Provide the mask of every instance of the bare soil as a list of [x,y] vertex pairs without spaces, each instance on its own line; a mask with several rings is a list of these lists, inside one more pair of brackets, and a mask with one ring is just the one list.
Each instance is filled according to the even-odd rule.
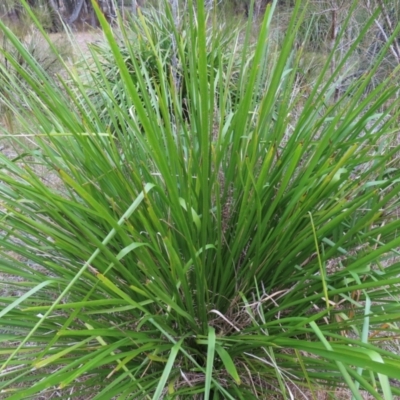
[[[74,49],[74,54],[78,59],[80,55],[87,54],[88,46],[90,44],[100,40],[103,38],[103,34],[101,30],[89,30],[87,31],[73,32],[71,38]],[[65,39],[68,40],[67,33],[55,33],[49,35],[54,42]]]

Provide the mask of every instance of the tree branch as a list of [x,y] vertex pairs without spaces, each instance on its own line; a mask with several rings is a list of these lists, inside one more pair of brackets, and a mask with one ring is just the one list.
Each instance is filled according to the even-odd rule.
[[[389,40],[389,36],[394,35],[393,34],[394,30],[393,29],[391,21],[390,16],[384,3],[383,0],[377,0],[377,2],[381,10],[382,14],[383,17],[389,30],[389,35],[384,30],[383,26],[376,21],[375,22],[382,34],[386,42],[390,41]],[[390,44],[390,49],[392,53],[395,57],[398,63],[400,64],[400,48],[398,43],[395,39],[391,45]]]

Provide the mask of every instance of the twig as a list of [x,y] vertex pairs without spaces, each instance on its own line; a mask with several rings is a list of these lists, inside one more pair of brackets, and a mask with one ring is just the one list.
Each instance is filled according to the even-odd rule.
[[[389,36],[392,36],[394,31],[393,30],[392,24],[390,18],[390,16],[385,5],[382,0],[377,0],[377,2],[381,10],[382,14],[383,17],[386,23],[389,30]],[[399,65],[400,63],[400,47],[397,41],[398,40],[394,40],[390,46],[390,49],[392,53],[395,57]],[[385,31],[383,27],[379,22],[375,20],[375,22],[382,34],[386,42],[390,41],[389,40],[388,36]]]

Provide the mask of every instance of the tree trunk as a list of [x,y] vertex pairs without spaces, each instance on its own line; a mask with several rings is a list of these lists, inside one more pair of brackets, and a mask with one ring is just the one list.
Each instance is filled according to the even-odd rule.
[[137,14],[137,2],[136,0],[132,0],[132,13],[135,17]]
[[80,14],[85,0],[78,0],[78,2],[74,9],[73,13],[70,16],[67,21],[68,24],[70,25],[75,22],[78,18]]
[[95,27],[97,27],[97,18],[93,7],[90,2],[88,9],[89,7],[89,15],[90,15],[89,19],[90,23],[89,21],[90,26]]

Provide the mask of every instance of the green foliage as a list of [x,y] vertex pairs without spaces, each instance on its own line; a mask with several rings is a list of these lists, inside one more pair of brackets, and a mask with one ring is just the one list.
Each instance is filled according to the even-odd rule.
[[[17,157],[0,156],[1,275],[0,352],[2,360],[0,387],[7,399],[29,399],[51,388],[68,389],[68,397],[92,398],[265,399],[278,388],[283,398],[289,398],[295,384],[314,393],[318,387],[335,388],[345,384],[359,400],[364,389],[377,398],[389,399],[400,391],[389,380],[400,378],[400,355],[385,350],[385,339],[397,333],[400,264],[397,260],[400,222],[395,216],[399,205],[399,171],[395,157],[400,150],[393,142],[400,104],[389,78],[366,94],[366,89],[376,70],[371,69],[338,97],[336,89],[344,66],[353,55],[374,20],[370,18],[349,50],[332,70],[332,51],[306,97],[296,85],[300,59],[292,51],[304,14],[295,8],[280,51],[270,44],[272,9],[268,8],[250,58],[251,21],[244,35],[233,35],[222,51],[217,20],[207,20],[201,1],[196,10],[189,6],[186,27],[171,31],[177,44],[185,97],[179,92],[170,66],[171,46],[151,38],[166,37],[163,24],[174,25],[168,9],[159,26],[152,16],[134,23],[146,29],[141,42],[131,40],[129,28],[137,35],[137,29],[120,26],[122,35],[117,39],[98,11],[108,45],[107,50],[93,52],[83,77],[71,66],[68,80],[59,82],[44,71],[11,32],[0,26],[17,51],[3,52],[20,77],[5,79],[2,101],[17,117],[22,135],[7,135],[21,149]],[[239,62],[233,90],[240,92],[233,103],[231,75]],[[21,55],[30,67],[27,71],[17,60]],[[48,185],[48,177],[57,176],[57,185]]]
[[[20,72],[22,70],[26,74],[31,75],[31,79],[37,76],[37,70],[40,69],[42,74],[52,80],[58,74],[62,73],[64,69],[64,63],[61,59],[68,59],[72,54],[72,50],[71,45],[66,35],[61,35],[50,45],[38,30],[33,28],[31,23],[31,28],[24,33],[20,40],[22,48],[17,50],[7,37],[3,35],[0,51],[0,62],[4,66],[0,72],[0,91],[7,97],[6,87],[18,82],[18,97],[15,92],[9,99],[13,98],[13,104],[17,107],[25,106],[24,99],[26,90],[29,90],[30,86],[25,80]],[[23,31],[7,27],[18,37]],[[7,108],[0,104],[0,116],[3,112],[7,112]],[[11,56],[12,61],[8,60]]]
[[[19,0],[3,0],[0,6],[0,11],[1,17],[8,27],[11,28],[16,35],[22,38],[32,29],[32,21]],[[33,12],[40,23],[44,28],[50,30],[54,28],[54,23],[58,18],[54,11],[45,0],[40,0],[35,2],[30,2]]]
[[[156,92],[163,78],[173,79],[176,85],[176,95],[181,103],[179,107],[185,119],[190,117],[191,99],[189,93],[190,87],[197,78],[197,72],[190,68],[191,59],[189,55],[189,51],[198,51],[191,47],[190,40],[198,34],[196,25],[191,28],[188,14],[184,13],[180,22],[181,28],[176,28],[172,18],[154,9],[148,9],[144,16],[140,15],[138,19],[130,20],[128,26],[123,30],[118,43],[120,51],[132,81],[142,100],[142,91],[149,92]],[[90,73],[86,75],[87,93],[97,110],[96,115],[100,116],[105,124],[109,124],[111,120],[107,103],[113,102],[114,107],[125,108],[130,106],[124,90],[125,83],[115,62],[114,56],[108,42],[102,42],[91,46],[93,63]],[[239,76],[240,60],[232,57],[232,53],[239,54],[238,45],[235,41],[240,34],[240,28],[231,24],[220,24],[207,28],[206,37],[207,66],[208,86],[212,84],[216,76],[221,75],[220,79],[229,84],[229,89],[224,92],[228,97],[223,101],[233,108],[238,101],[239,93],[238,80]],[[216,102],[219,102],[219,88],[215,90]],[[108,89],[112,92],[112,96],[104,96]],[[247,53],[250,57],[252,46],[248,46]],[[81,68],[86,72],[87,66],[85,62]],[[159,108],[157,102],[153,100],[155,109]],[[140,87],[140,82],[146,82],[144,87]],[[219,47],[214,45],[220,43]]]

